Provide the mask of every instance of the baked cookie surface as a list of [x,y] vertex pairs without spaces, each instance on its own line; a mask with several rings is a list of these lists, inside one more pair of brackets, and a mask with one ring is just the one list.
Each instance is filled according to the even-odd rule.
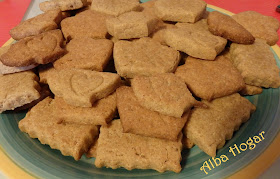
[[50,1],[46,1],[39,4],[40,9],[45,12],[50,11],[48,10],[60,9],[62,11],[72,10],[79,9],[87,5],[87,0],[48,0]]

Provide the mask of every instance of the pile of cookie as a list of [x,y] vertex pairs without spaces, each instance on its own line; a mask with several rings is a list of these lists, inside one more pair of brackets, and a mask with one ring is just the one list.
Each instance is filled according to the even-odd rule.
[[49,0],[40,4],[40,8],[44,13],[22,22],[11,30],[10,35],[18,42],[0,49],[0,111],[29,109],[25,118],[19,122],[19,129],[33,138],[38,138],[40,142],[60,151],[63,155],[71,156],[78,161],[83,154],[95,158],[95,167],[101,167],[135,169],[152,169],[162,172],[167,170],[181,172],[181,152],[183,148],[190,148],[195,144],[208,155],[214,157],[216,153],[242,124],[248,120],[256,108],[244,95],[253,95],[262,93],[262,88],[278,88],[280,84],[279,70],[270,47],[278,41],[277,31],[280,25],[276,19],[250,11],[239,13],[231,17],[215,11],[209,13],[206,9],[206,3],[201,0],[154,0],[140,4],[138,0],[91,0]]

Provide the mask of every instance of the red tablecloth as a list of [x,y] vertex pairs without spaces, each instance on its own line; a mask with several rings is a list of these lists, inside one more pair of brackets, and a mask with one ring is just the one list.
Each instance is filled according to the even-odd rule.
[[[31,0],[0,0],[0,45],[3,45],[10,37],[8,31],[13,27],[20,22],[24,15],[25,11],[26,11]],[[276,18],[280,21],[280,14],[275,11],[276,7],[280,4],[280,0],[204,0],[209,4],[217,6],[230,11],[236,13],[248,10],[253,10],[262,13],[262,14],[272,16]],[[278,45],[280,46],[280,41],[278,41]],[[280,35],[279,30],[278,33]]]

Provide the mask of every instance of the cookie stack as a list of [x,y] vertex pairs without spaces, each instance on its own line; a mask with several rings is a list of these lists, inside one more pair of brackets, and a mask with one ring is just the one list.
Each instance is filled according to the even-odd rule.
[[280,23],[273,18],[250,11],[240,13],[231,17],[220,13],[206,11],[206,3],[201,0],[154,0],[140,4],[138,0],[91,0],[50,0],[40,4],[40,9],[45,13],[22,22],[10,31],[10,35],[18,42],[0,49],[0,111],[29,109],[25,118],[19,122],[19,129],[33,138],[38,138],[40,142],[60,151],[63,155],[71,156],[78,161],[84,153],[89,157],[95,157],[95,167],[101,167],[135,169],[152,169],[162,172],[167,170],[181,172],[181,152],[183,148],[191,148],[194,144],[210,156],[215,157],[216,153],[242,124],[248,120],[256,108],[244,95],[252,95],[261,93],[263,88],[278,88],[280,84],[279,70],[270,47],[278,41],[277,31]]

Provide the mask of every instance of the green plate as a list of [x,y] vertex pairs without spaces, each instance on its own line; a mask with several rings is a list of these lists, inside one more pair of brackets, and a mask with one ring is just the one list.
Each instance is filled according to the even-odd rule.
[[[182,172],[178,174],[171,172],[159,173],[152,170],[136,170],[128,171],[122,168],[114,170],[103,168],[99,169],[94,166],[94,159],[87,159],[84,155],[80,161],[76,161],[71,157],[66,157],[61,155],[60,151],[51,149],[48,145],[43,145],[36,139],[29,138],[27,134],[20,132],[18,126],[18,122],[25,116],[26,111],[18,113],[10,112],[6,112],[0,115],[0,152],[4,153],[10,160],[25,172],[32,176],[40,178],[65,178],[69,179],[86,178],[110,178],[118,177],[130,178],[132,177],[139,178],[145,177],[156,178],[223,178],[232,175],[250,164],[267,149],[279,132],[280,120],[279,89],[264,89],[262,94],[247,97],[253,104],[257,106],[257,110],[253,114],[248,122],[242,125],[239,131],[235,132],[233,138],[227,142],[225,146],[217,152],[217,156],[226,155],[229,160],[217,166],[211,161],[215,168],[212,167],[209,161],[207,161],[212,170],[206,169],[208,175],[200,169],[205,161],[211,158],[203,152],[196,146],[190,150],[184,150],[182,153]],[[258,143],[253,150],[247,149],[234,157],[229,151],[229,147],[240,144],[247,141],[249,137],[257,136],[261,131],[265,132],[264,137],[265,139]],[[279,59],[275,51],[279,50],[278,46],[270,50],[272,50],[277,60],[277,64],[279,68]],[[208,8],[207,11],[213,11],[213,8]],[[1,171],[0,176],[1,179]]]

